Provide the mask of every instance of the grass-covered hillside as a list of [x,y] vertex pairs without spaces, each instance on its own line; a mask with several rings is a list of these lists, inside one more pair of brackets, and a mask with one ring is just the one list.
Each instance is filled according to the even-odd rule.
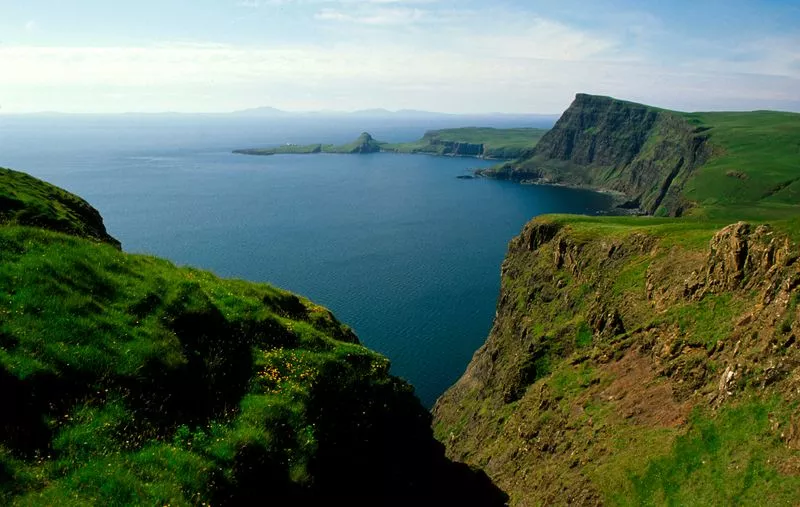
[[513,128],[505,129],[470,127],[428,131],[419,141],[409,143],[387,144],[382,146],[382,150],[403,153],[421,153],[435,155],[472,156],[493,159],[514,159],[522,157],[529,153],[548,130],[535,128]]
[[490,505],[502,503],[502,497],[483,476],[446,460],[431,434],[430,418],[407,383],[390,375],[387,359],[362,347],[353,333],[326,310],[305,299],[267,285],[221,279],[205,271],[178,267],[163,259],[122,253],[113,242],[96,242],[102,230],[98,214],[79,198],[22,174],[8,171],[0,172],[0,192],[15,214],[0,226],[0,414],[0,505],[142,505],[317,504],[323,498],[370,506],[400,499],[427,505],[451,498],[477,498]]
[[698,205],[697,214],[725,218],[753,218],[790,217],[800,215],[800,114],[769,111],[737,113],[691,113],[684,116],[707,135],[711,148],[711,156],[686,183],[684,191],[687,198]]

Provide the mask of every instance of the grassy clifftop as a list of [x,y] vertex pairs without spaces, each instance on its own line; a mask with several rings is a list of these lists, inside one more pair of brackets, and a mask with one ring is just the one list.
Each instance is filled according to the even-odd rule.
[[651,214],[676,216],[687,213],[734,217],[755,218],[796,213],[800,128],[800,114],[763,111],[747,113],[685,113],[661,109],[606,97],[579,94],[551,131],[544,136],[530,155],[496,168],[484,171],[485,175],[522,181],[563,184],[622,192],[627,198],[624,207],[638,207]]
[[703,129],[709,139],[712,155],[686,184],[683,190],[686,198],[697,204],[696,214],[719,218],[750,218],[754,219],[791,217],[800,214],[800,114],[770,111],[742,112],[691,113],[684,116],[699,129]]
[[[0,417],[0,504],[57,505],[312,503],[319,497],[339,497],[357,505],[406,498],[422,504],[440,503],[443,498],[475,497],[490,505],[502,503],[502,496],[482,475],[444,459],[442,446],[432,439],[429,416],[406,383],[390,375],[387,359],[362,347],[353,333],[327,310],[293,294],[266,285],[219,278],[208,272],[179,267],[158,258],[123,253],[113,244],[97,243],[97,211],[72,216],[49,196],[73,203],[61,190],[16,172],[0,173],[0,195],[12,194],[37,211],[43,208],[65,220],[35,220],[30,228],[19,217],[0,226]],[[16,204],[17,217],[28,215]]]

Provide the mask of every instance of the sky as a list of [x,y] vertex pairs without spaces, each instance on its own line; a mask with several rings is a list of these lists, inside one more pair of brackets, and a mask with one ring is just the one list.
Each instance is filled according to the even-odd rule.
[[775,109],[800,111],[800,0],[283,0],[0,0],[0,113],[51,111],[105,113],[130,112],[223,112],[266,106],[292,111],[386,109],[413,109],[454,113],[561,113],[578,92],[601,94],[679,110],[734,110]]

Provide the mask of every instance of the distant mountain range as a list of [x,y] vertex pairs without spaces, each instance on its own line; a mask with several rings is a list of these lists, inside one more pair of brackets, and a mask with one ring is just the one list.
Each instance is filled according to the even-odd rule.
[[380,108],[351,111],[328,110],[312,111],[287,111],[267,106],[222,113],[190,113],[169,111],[161,112],[92,113],[74,113],[55,111],[46,111],[27,113],[5,113],[0,110],[0,116],[36,116],[40,117],[79,116],[89,117],[96,116],[126,116],[159,117],[192,116],[215,117],[285,118],[296,118],[326,116],[330,117],[414,119],[478,118],[498,118],[536,120],[555,122],[559,115],[551,114],[501,113],[446,113],[407,109],[403,109],[395,111]]
[[376,108],[351,111],[325,110],[301,112],[290,112],[271,107],[266,106],[236,111],[230,114],[241,116],[267,116],[271,117],[282,116],[307,116],[312,115],[378,117],[406,117],[410,118],[435,117],[456,117],[461,116],[478,117],[485,116],[530,117],[556,119],[559,115],[547,114],[488,113],[461,113],[457,114],[409,109],[402,109],[394,111],[383,108]]

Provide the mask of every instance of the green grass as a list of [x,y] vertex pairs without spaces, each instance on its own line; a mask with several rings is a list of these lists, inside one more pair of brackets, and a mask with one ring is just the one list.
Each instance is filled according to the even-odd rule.
[[714,145],[714,155],[688,182],[685,190],[687,197],[699,203],[708,216],[743,219],[753,218],[763,219],[797,214],[800,198],[800,114],[769,111],[740,113],[698,113],[686,114],[687,118],[699,127],[708,129],[709,140]]
[[124,254],[112,246],[37,228],[0,225],[0,402],[5,407],[0,416],[0,504],[39,505],[222,504],[259,497],[259,501],[332,495],[380,496],[389,491],[408,493],[410,487],[431,487],[431,466],[450,467],[441,454],[437,463],[427,415],[406,383],[389,375],[389,360],[359,345],[353,333],[322,307],[273,286],[219,278],[209,273],[148,256]]
[[693,345],[699,345],[712,346],[721,340],[728,338],[734,329],[734,320],[743,310],[745,303],[735,299],[731,293],[724,293],[706,296],[697,302],[679,304],[672,306],[662,318],[665,322],[676,323],[686,343]]
[[780,434],[770,428],[776,419],[785,423],[792,410],[782,400],[775,398],[767,401],[754,399],[725,407],[716,416],[699,408],[692,415],[689,431],[675,440],[671,450],[667,455],[652,459],[643,470],[630,472],[634,496],[627,498],[616,497],[616,503],[631,505],[792,505],[796,503],[800,477],[782,474],[771,463],[784,459],[791,453],[780,440]]
[[[354,334],[334,320],[327,310],[272,286],[220,279],[209,273],[176,266],[156,258],[123,254],[114,248],[38,229],[7,226],[0,228],[0,337],[0,368],[4,392],[37,392],[38,399],[18,413],[0,417],[19,434],[0,445],[13,455],[24,456],[34,449],[51,447],[49,459],[4,462],[14,477],[36,477],[19,502],[50,503],[53,499],[73,497],[88,502],[117,503],[186,503],[211,496],[208,478],[213,470],[224,470],[231,485],[238,480],[232,468],[243,451],[254,446],[277,458],[276,467],[284,467],[287,477],[310,477],[304,466],[315,452],[315,436],[305,413],[317,382],[329,381],[324,372],[333,364],[348,363],[365,384],[389,381],[387,360],[356,344]],[[177,446],[163,442],[179,427],[214,433],[202,445]],[[8,500],[9,484],[0,484]],[[280,450],[269,450],[280,440]]]

